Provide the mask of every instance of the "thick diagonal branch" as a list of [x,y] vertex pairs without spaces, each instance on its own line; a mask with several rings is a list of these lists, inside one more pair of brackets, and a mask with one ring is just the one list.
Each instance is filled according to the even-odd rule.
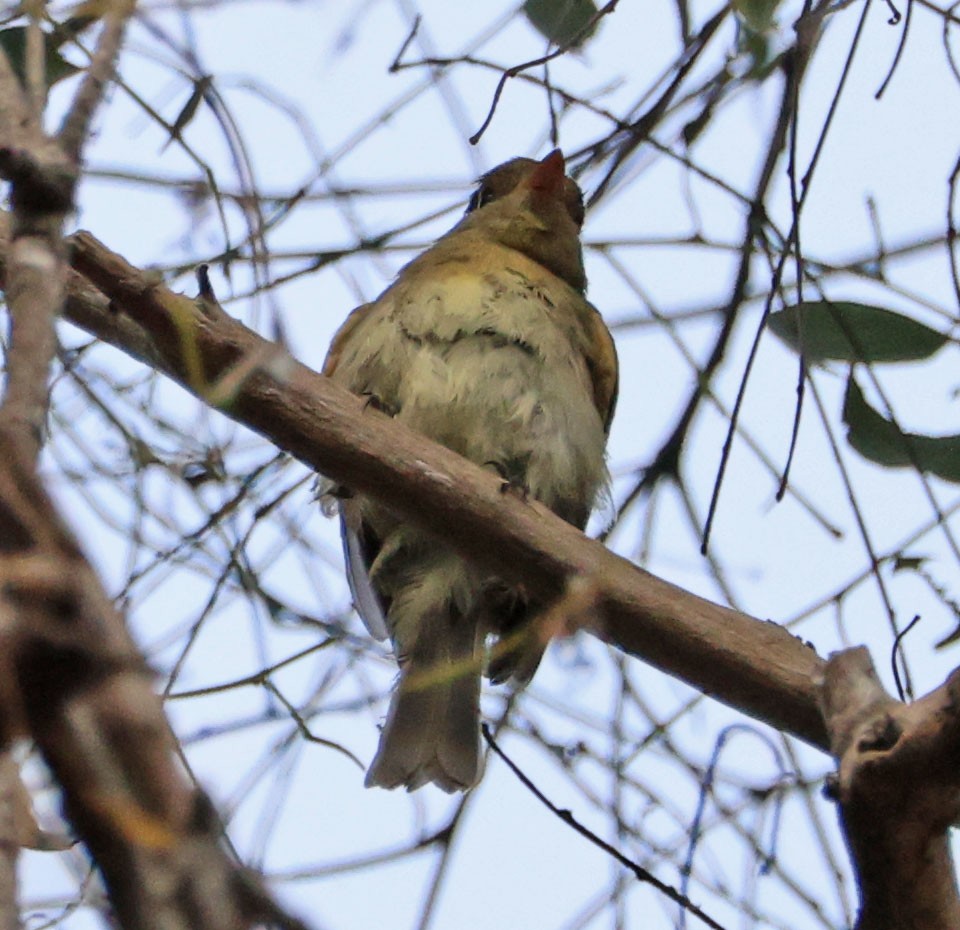
[[591,625],[599,636],[722,701],[821,748],[827,746],[813,682],[823,665],[815,652],[781,628],[712,603],[654,577],[588,539],[541,506],[500,492],[500,483],[487,472],[382,415],[223,313],[204,312],[198,303],[159,286],[83,232],[74,238],[73,266],[108,297],[113,311],[83,301],[79,290],[68,304],[67,316],[92,333],[155,365],[200,397],[312,467],[352,489],[374,496],[409,520],[417,522],[507,580],[524,583],[545,600],[562,592],[577,578],[598,592]]

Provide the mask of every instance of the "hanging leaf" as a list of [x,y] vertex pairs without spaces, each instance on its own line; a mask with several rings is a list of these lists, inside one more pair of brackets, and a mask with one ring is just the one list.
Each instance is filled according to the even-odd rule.
[[597,23],[587,27],[599,10],[593,0],[526,0],[523,7],[524,12],[533,27],[556,46],[568,46],[579,47],[596,32]]
[[[59,50],[72,38],[78,35],[96,21],[96,16],[79,15],[70,18],[55,27],[54,32],[44,32],[45,58],[45,81],[48,88],[82,70],[65,59]],[[7,57],[14,72],[20,80],[21,84],[25,83],[25,55],[27,26],[14,26],[0,31],[0,48]]]
[[[23,85],[25,78],[25,55],[27,27],[20,26],[0,30],[0,47],[7,57],[14,72]],[[72,75],[80,70],[64,58],[57,49],[58,44],[52,35],[46,33],[44,37],[46,47],[45,58],[45,80],[48,87]]]
[[213,83],[213,75],[204,75],[194,81],[193,91],[182,109],[177,116],[171,128],[170,136],[161,149],[161,153],[174,140],[180,140],[182,132],[195,116],[201,103],[206,97]]
[[847,438],[851,446],[865,458],[888,467],[913,467],[951,482],[960,483],[960,435],[936,437],[902,432],[897,425],[874,409],[868,404],[859,386],[851,375],[848,379],[843,411],[843,420],[848,429]]
[[739,54],[746,56],[750,63],[744,79],[759,83],[765,80],[774,68],[780,57],[773,54],[774,45],[771,39],[771,33],[766,31],[757,31],[744,24],[739,32],[737,46]]
[[733,0],[732,5],[735,11],[752,32],[762,34],[772,29],[774,25],[774,14],[781,0]]
[[910,361],[928,358],[949,342],[949,337],[909,317],[878,307],[843,301],[802,302],[770,315],[768,322],[771,331],[796,352],[801,351],[808,362],[815,363],[829,360],[873,363]]

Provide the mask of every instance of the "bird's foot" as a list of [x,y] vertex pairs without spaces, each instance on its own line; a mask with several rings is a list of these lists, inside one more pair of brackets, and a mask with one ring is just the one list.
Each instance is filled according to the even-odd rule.
[[489,467],[495,470],[501,479],[500,493],[505,494],[511,494],[517,497],[524,502],[529,499],[530,490],[527,484],[510,473],[510,469],[503,463],[498,461],[491,460],[484,463],[484,467]]
[[398,409],[389,404],[378,395],[370,392],[364,392],[362,396],[364,399],[364,409],[372,408],[381,412],[390,417],[395,417],[398,412]]

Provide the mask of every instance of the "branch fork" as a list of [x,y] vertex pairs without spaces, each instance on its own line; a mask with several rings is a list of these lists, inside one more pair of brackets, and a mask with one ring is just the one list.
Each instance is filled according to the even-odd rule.
[[825,666],[820,692],[821,704],[838,770],[829,785],[829,793],[837,802],[842,828],[857,875],[862,907],[856,930],[956,930],[960,925],[960,901],[949,843],[949,827],[960,819],[960,669],[953,672],[942,686],[909,705],[889,697],[879,680],[867,650],[861,647],[833,654]]

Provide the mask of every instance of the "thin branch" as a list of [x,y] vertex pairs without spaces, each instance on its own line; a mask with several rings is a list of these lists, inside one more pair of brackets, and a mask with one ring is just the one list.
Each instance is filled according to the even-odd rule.
[[[702,548],[706,550],[719,501],[719,495],[732,447],[732,441],[763,332],[781,283],[790,251],[785,249],[775,267],[767,300],[745,365],[723,449],[705,527]],[[797,38],[792,55],[786,56],[788,84],[785,105],[788,116],[791,112],[790,108],[796,101],[807,65],[816,46],[826,6],[811,10],[809,2],[796,25]],[[822,152],[857,51],[869,8],[868,0],[865,4],[833,98],[807,169],[801,181],[801,193],[795,208],[787,241],[793,243],[800,221],[800,214],[809,192],[811,182]],[[781,110],[781,124],[784,131],[789,123]],[[758,200],[755,207],[761,208]]]
[[29,4],[31,8],[26,30],[25,67],[26,105],[31,133],[38,133],[42,124],[42,118],[46,102],[47,91],[46,80],[46,46],[44,33],[41,28],[39,16],[40,4]]
[[19,845],[16,828],[16,802],[17,792],[20,786],[17,766],[7,751],[0,753],[0,930],[20,930],[21,925],[19,917],[17,879],[17,865],[19,854]]
[[559,819],[630,871],[640,881],[651,885],[667,897],[681,906],[714,930],[725,930],[722,926],[704,912],[688,897],[670,885],[662,881],[638,863],[628,858],[615,848],[578,822],[571,811],[560,808],[552,802],[547,797],[500,747],[494,739],[488,727],[485,723],[482,727],[482,734],[494,753],[503,760],[513,773],[530,792]]
[[[680,87],[696,64],[713,36],[730,13],[730,7],[725,5],[703,26],[695,38],[684,48],[676,74],[660,96],[626,131],[629,135],[619,144],[611,166],[588,200],[588,208],[597,203],[606,192],[618,169],[638,146],[645,141],[667,111]],[[593,148],[597,153],[600,148],[599,144]]]
[[135,9],[135,0],[110,0],[102,31],[94,55],[81,84],[68,111],[63,118],[57,139],[66,157],[75,164],[80,162],[83,147],[89,136],[92,121],[97,108],[102,101],[108,82],[112,79],[116,60],[121,47],[126,26]]
[[[909,33],[914,5],[914,0],[907,0],[907,7],[903,30],[899,44],[889,71],[882,84],[875,94],[875,99],[879,100],[885,92],[891,81],[904,53]],[[888,1],[891,11],[891,17],[888,21],[888,25],[897,25],[900,21],[900,12]]]
[[[511,67],[503,73],[496,87],[488,113],[480,127],[470,138],[471,144],[477,145],[492,121],[501,96],[508,81],[527,70],[547,63],[569,52],[571,48],[575,48],[582,36],[587,35],[601,18],[612,13],[620,0],[609,0],[606,4],[595,13],[589,19],[570,40],[547,54]],[[398,61],[394,61],[394,68],[399,67]]]

